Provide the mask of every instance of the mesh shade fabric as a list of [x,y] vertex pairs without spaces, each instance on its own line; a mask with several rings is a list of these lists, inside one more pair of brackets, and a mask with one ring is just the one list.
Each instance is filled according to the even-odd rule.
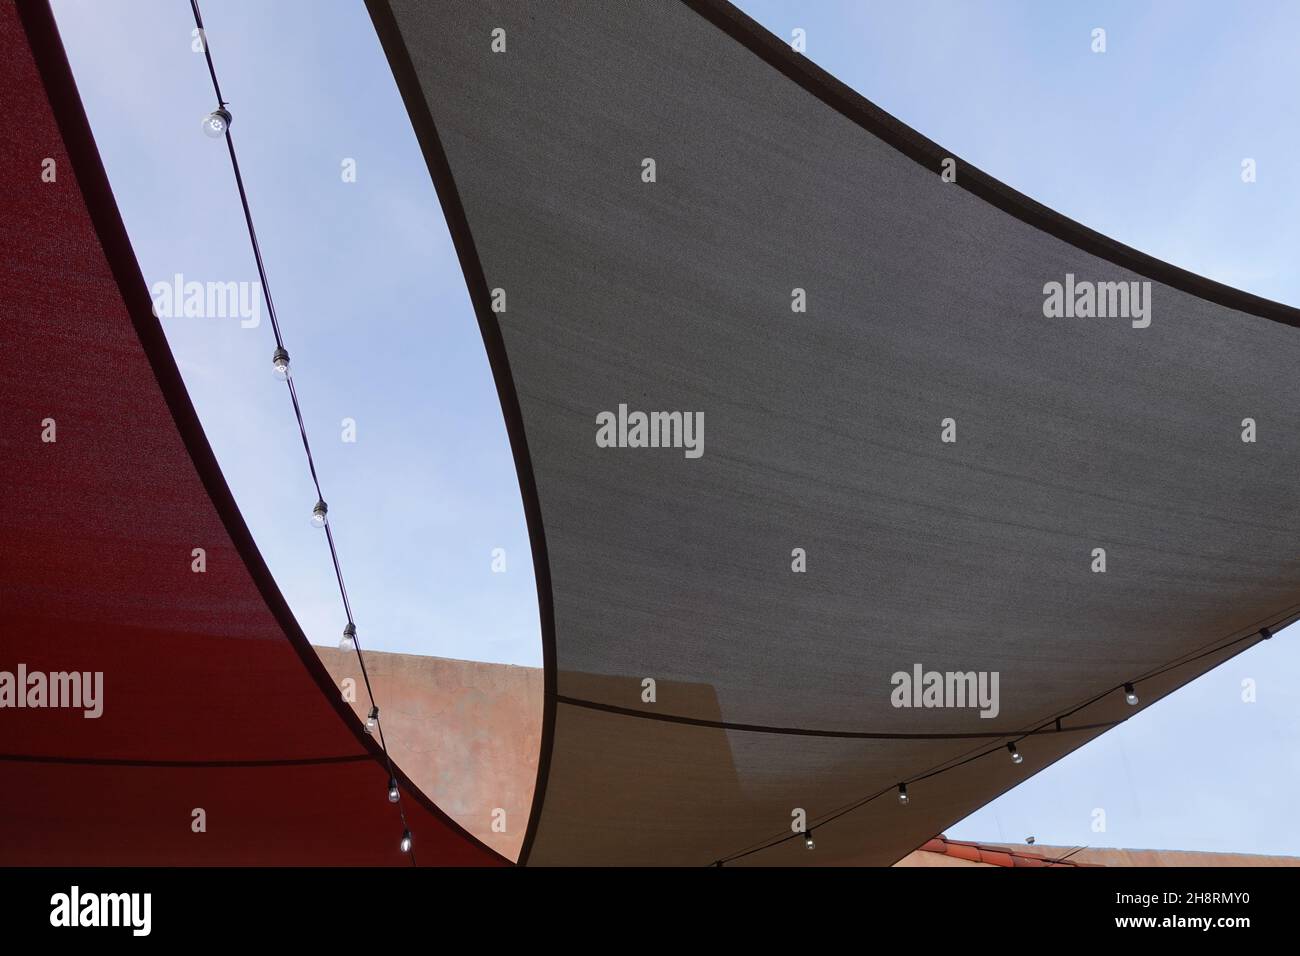
[[[4,180],[0,290],[7,320],[0,324],[0,601],[5,616],[0,665],[7,672],[103,672],[102,716],[87,719],[81,709],[5,709],[0,712],[0,862],[7,865],[260,864],[410,865],[398,846],[402,829],[376,742],[365,736],[302,635],[244,526],[188,401],[118,215],[46,3],[0,4],[0,78],[9,133],[0,140]],[[405,804],[421,865],[504,862],[417,794]],[[193,548],[206,549],[206,574],[191,571]],[[193,809],[206,811],[207,833],[191,831]],[[45,418],[55,420],[55,442],[42,442]],[[45,158],[54,160],[55,181],[41,181]]]
[[[1188,275],[1067,221],[958,161],[958,184],[940,181],[938,148],[809,65],[723,2],[372,2],[371,12],[452,225],[522,460],[539,567],[550,569],[543,602],[551,721],[527,859],[534,863],[708,863],[787,827],[792,806],[822,810],[924,772],[972,747],[970,739],[846,740],[833,734],[1015,734],[1108,692],[1107,721],[1132,714],[1114,687],[1193,654],[1293,618],[1300,603],[1297,390],[1300,312]],[[836,823],[848,843],[818,855],[773,849],[749,862],[891,862],[1020,779],[1081,743],[1096,730],[1027,741],[1025,766],[971,764],[941,779],[942,800],[913,800],[907,826],[867,809]],[[595,417],[624,403],[632,410],[704,412],[704,456],[691,461],[678,449],[598,448]],[[1000,673],[1000,713],[986,720],[970,709],[892,707],[890,675],[924,669]],[[1046,319],[1043,285],[1072,275],[1091,282],[1152,281],[1150,327],[1122,318]],[[1168,675],[1142,686],[1143,704],[1176,686]],[[1171,673],[1182,684],[1216,662],[1209,656]],[[1241,420],[1259,422],[1260,442],[1242,443]],[[807,549],[807,573],[791,573],[792,548]],[[508,311],[492,313],[488,289],[507,292]],[[957,443],[940,442],[940,422],[955,419]],[[806,289],[807,314],[792,313],[793,289]],[[1096,547],[1107,549],[1107,573],[1091,572]],[[655,703],[641,701],[645,677],[659,681]],[[735,731],[739,724],[812,733]],[[506,52],[491,50],[496,29],[505,30]],[[645,158],[655,160],[655,182],[642,180]]]

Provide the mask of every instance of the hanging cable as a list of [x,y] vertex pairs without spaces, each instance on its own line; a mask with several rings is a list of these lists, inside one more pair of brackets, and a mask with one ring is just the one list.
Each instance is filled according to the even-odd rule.
[[397,806],[402,828],[399,849],[410,856],[412,866],[417,865],[412,835],[408,825],[394,768],[386,743],[373,690],[359,640],[328,515],[328,511],[315,465],[299,400],[270,288],[265,266],[236,152],[230,132],[233,116],[222,94],[197,0],[189,0],[218,104],[217,108],[205,118],[203,128],[208,135],[225,139],[275,342],[272,362],[276,377],[286,382],[317,500],[312,512],[312,524],[324,529],[338,586],[346,617],[345,640],[355,651],[371,706],[366,726],[367,733],[377,733],[389,780],[388,799]]
[[[1065,712],[1034,725],[1031,729],[1004,736],[1012,738],[1006,745],[1000,743],[969,754],[961,759],[953,758],[923,774],[884,788],[819,818],[808,827],[810,834],[814,826],[821,828],[893,791],[897,793],[898,801],[903,807],[911,803],[908,784],[927,780],[1004,750],[1010,753],[1013,763],[1021,763],[1023,759],[1016,745],[1052,723],[1061,730],[1060,721],[1118,691],[1123,691],[1127,703],[1135,707],[1137,698],[1134,684],[1150,680],[1167,672],[1229,649],[1240,643],[1256,638],[1265,641],[1294,618],[1295,605],[1285,611],[1286,616],[1269,627],[1250,631],[1244,635],[1150,671],[1137,678],[1114,686]],[[714,861],[713,866],[721,866],[777,846],[797,837],[798,833],[789,833],[764,841]],[[1063,728],[1068,731],[1086,728]]]

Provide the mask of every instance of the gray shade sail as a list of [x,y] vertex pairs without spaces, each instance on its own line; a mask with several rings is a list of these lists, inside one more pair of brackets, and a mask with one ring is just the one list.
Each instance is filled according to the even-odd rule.
[[[1300,313],[1185,273],[1099,236],[1021,197],[890,119],[719,2],[370,4],[451,224],[510,422],[537,558],[548,672],[548,729],[527,853],[528,863],[887,863],[1132,712],[1119,686],[1135,680],[1144,707],[1300,612],[1297,388]],[[998,674],[997,714],[968,707],[895,707],[892,674],[925,670]],[[620,409],[703,415],[702,455],[681,447],[601,447],[598,416]],[[1125,315],[1047,316],[1050,284],[1137,283]],[[792,810],[803,807],[821,835],[814,855],[789,837]],[[891,788],[914,780],[911,805],[901,809]],[[1012,765],[1004,745],[1035,730],[1018,745],[1025,763]],[[1248,417],[1258,440],[1242,441]]]

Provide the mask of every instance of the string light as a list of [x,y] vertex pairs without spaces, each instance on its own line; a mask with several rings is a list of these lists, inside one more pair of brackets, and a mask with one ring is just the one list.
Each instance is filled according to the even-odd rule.
[[205,116],[202,122],[202,128],[205,134],[211,138],[218,139],[225,135],[232,121],[232,113],[222,105]]
[[804,845],[806,849],[811,850],[815,849],[815,843],[813,837],[813,831],[810,829],[805,832],[804,839]]
[[[1142,680],[1149,680],[1169,671],[1209,656],[1218,655],[1232,646],[1259,637],[1266,640],[1273,636],[1275,629],[1268,627],[1228,640],[1189,659],[1181,659],[1142,676]],[[1054,723],[1056,731],[1091,728],[1063,728],[1061,721],[1098,702],[1114,691],[1113,687],[1069,711],[1051,718],[1023,732],[1024,736],[1045,732],[1044,728]],[[925,780],[988,756],[1004,748],[1002,744],[988,749],[978,751],[955,763],[947,762],[912,780]],[[788,833],[715,861],[714,866],[720,866],[770,848],[788,840],[792,835]],[[824,825],[874,801],[890,791],[887,787],[851,804],[820,820],[819,824]],[[1127,702],[1135,707],[1139,700],[1132,681],[1122,685]],[[906,805],[910,802],[906,783],[898,783],[897,790],[899,804]],[[1020,764],[1023,760],[1014,742],[1004,745],[1014,763]],[[808,829],[805,839],[805,847],[811,838],[812,829]],[[1025,842],[1033,846],[1035,839],[1031,834]],[[1113,726],[1123,721],[1116,720],[1107,726]]]
[[276,378],[286,382],[311,476],[318,498],[312,512],[311,524],[324,530],[347,620],[340,643],[341,650],[355,650],[371,705],[365,728],[367,734],[377,734],[380,750],[390,778],[388,799],[396,804],[403,828],[401,851],[410,854],[412,866],[417,864],[412,849],[412,835],[407,822],[393,766],[379,718],[379,711],[361,650],[356,638],[356,628],[331,528],[326,518],[327,511],[294,381],[290,371],[290,359],[282,335],[233,140],[229,132],[233,117],[222,94],[197,0],[190,0],[194,20],[199,34],[203,39],[203,51],[218,106],[203,119],[202,127],[206,136],[225,139],[268,314],[275,341],[272,364]]
[[281,346],[277,346],[273,353],[272,363],[273,365],[273,373],[278,380],[287,381],[289,377],[290,358],[286,349]]

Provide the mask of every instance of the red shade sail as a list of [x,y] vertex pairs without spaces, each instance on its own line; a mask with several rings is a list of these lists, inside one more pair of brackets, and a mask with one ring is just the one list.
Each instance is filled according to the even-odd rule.
[[[190,864],[410,865],[399,847],[403,823],[386,797],[388,779],[377,744],[364,733],[305,639],[252,541],[204,437],[160,328],[108,185],[47,3],[0,4],[0,88],[5,89],[4,184],[0,294],[6,320],[0,326],[0,601],[5,623],[0,646],[0,863],[9,865]],[[407,785],[406,811],[420,865],[491,865],[505,863]],[[54,708],[46,677],[79,673],[95,700]],[[195,549],[203,549],[207,570],[193,571]]]

